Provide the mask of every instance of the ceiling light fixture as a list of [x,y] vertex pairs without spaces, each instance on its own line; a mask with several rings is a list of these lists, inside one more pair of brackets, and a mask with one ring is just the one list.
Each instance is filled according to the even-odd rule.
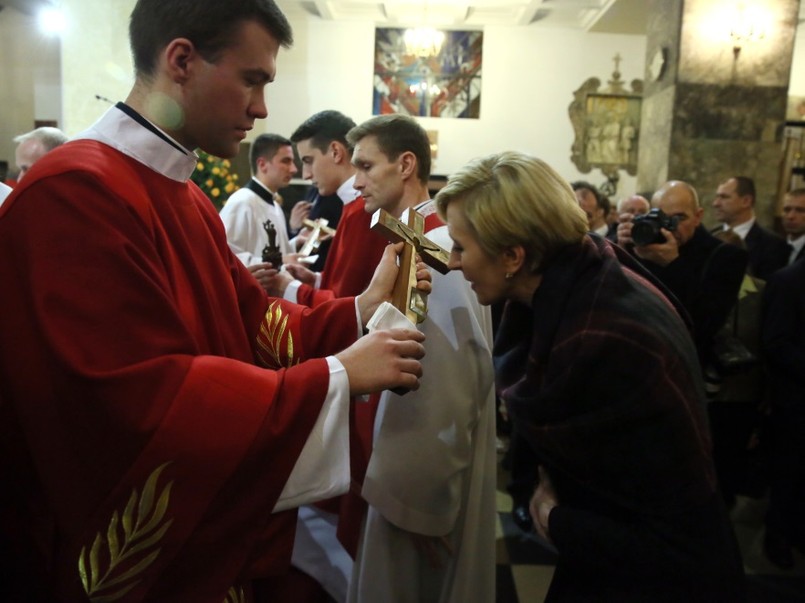
[[39,26],[44,33],[52,35],[58,35],[62,33],[66,30],[67,22],[64,12],[61,8],[52,6],[50,7],[42,8],[39,12],[37,17]]
[[418,27],[406,29],[404,35],[404,40],[407,53],[419,57],[428,58],[437,56],[441,50],[445,40],[445,36],[444,32],[431,28]]

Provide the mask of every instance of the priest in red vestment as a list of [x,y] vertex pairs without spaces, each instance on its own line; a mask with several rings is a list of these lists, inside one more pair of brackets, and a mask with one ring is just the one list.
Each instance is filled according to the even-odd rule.
[[287,570],[297,505],[344,491],[348,485],[347,424],[350,396],[398,385],[417,387],[422,337],[397,331],[364,337],[349,348],[394,277],[392,249],[384,256],[385,268],[365,294],[309,309],[268,297],[228,248],[223,227],[211,203],[189,179],[196,163],[195,147],[222,157],[232,157],[256,119],[266,117],[264,86],[275,78],[278,48],[292,43],[291,27],[272,0],[220,4],[215,0],[138,0],[131,17],[130,32],[137,78],[130,94],[85,132],[39,161],[0,210],[0,271],[5,288],[0,300],[0,480],[0,548],[4,561],[0,583],[2,600],[85,601],[249,601],[254,579]]

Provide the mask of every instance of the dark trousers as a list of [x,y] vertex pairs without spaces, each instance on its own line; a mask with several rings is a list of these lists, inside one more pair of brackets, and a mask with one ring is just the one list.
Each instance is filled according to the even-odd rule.
[[772,441],[770,467],[769,505],[766,517],[766,529],[790,540],[805,541],[805,414],[800,410],[793,412],[775,409],[772,414]]

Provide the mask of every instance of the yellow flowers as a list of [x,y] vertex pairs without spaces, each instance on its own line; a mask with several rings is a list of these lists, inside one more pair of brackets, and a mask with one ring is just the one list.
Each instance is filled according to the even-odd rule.
[[191,178],[207,196],[219,210],[228,196],[239,188],[237,174],[230,172],[232,162],[208,154],[198,149],[199,160]]

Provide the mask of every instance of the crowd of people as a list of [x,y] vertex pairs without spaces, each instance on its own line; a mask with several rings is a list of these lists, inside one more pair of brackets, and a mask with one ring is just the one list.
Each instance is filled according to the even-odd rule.
[[[708,232],[699,193],[687,182],[671,179],[652,194],[626,196],[614,204],[590,182],[569,183],[543,161],[520,152],[502,152],[470,161],[431,199],[431,145],[415,118],[383,115],[358,124],[338,110],[319,111],[286,136],[261,133],[250,144],[251,179],[217,212],[190,178],[198,149],[224,158],[236,155],[248,131],[267,116],[264,88],[274,80],[280,48],[293,44],[291,26],[274,1],[137,0],[128,28],[137,78],[128,96],[72,140],[52,127],[16,137],[18,176],[14,189],[0,186],[0,268],[5,285],[0,301],[0,492],[0,599],[11,601],[290,601],[486,603],[495,599],[495,411],[500,400],[512,427],[511,463],[515,521],[559,555],[547,601],[745,601],[743,564],[727,511],[744,489],[747,446],[761,424],[768,453],[769,498],[765,542],[767,557],[781,568],[793,567],[792,547],[805,548],[805,527],[799,509],[805,500],[805,323],[805,188],[789,192],[783,203],[784,239],[757,224],[755,183],[745,175],[726,178],[711,201],[718,227]],[[411,323],[405,309],[388,305],[401,285],[427,300],[427,315]],[[448,257],[443,274],[416,261],[412,277],[401,270],[407,247]],[[289,209],[279,193],[298,172],[297,155],[311,194]],[[373,227],[386,214],[408,242],[392,244]],[[725,359],[729,341],[749,354],[738,369]],[[316,259],[300,252],[315,238]],[[180,108],[184,120],[173,121],[168,106]],[[502,310],[493,330],[491,307]]]

